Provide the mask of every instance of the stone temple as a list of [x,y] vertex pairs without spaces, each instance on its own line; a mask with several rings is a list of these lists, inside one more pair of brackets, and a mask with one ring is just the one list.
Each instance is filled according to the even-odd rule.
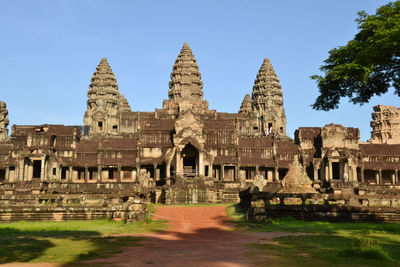
[[[63,205],[78,202],[85,206],[105,206],[128,202],[138,196],[142,199],[145,195],[154,202],[172,203],[221,202],[237,201],[240,189],[252,184],[256,177],[262,177],[267,188],[272,188],[283,180],[296,156],[313,184],[322,187],[327,181],[332,188],[348,182],[361,184],[390,186],[398,184],[400,164],[400,110],[394,107],[380,105],[375,107],[372,116],[372,138],[367,142],[359,142],[359,129],[335,124],[330,124],[323,127],[300,127],[295,133],[295,141],[286,135],[286,119],[281,85],[269,59],[264,60],[256,76],[252,91],[245,95],[237,113],[224,113],[209,109],[208,101],[203,99],[203,84],[196,60],[189,45],[185,42],[173,66],[167,100],[163,101],[162,109],[157,109],[153,112],[132,111],[127,99],[121,93],[115,76],[106,58],[102,58],[92,77],[87,94],[87,109],[83,117],[84,126],[44,125],[13,125],[8,137],[8,113],[4,101],[0,103],[0,205],[16,205],[20,202],[38,205],[46,201]],[[6,196],[21,196],[14,199]]]

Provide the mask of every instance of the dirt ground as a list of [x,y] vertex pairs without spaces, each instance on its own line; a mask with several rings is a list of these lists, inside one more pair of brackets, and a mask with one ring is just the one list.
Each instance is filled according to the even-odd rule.
[[197,207],[156,207],[154,218],[164,219],[169,221],[169,226],[167,230],[163,232],[144,234],[145,239],[139,243],[145,246],[126,248],[123,253],[115,255],[111,258],[103,259],[97,261],[110,263],[114,266],[208,266],[254,266],[256,262],[262,262],[268,255],[249,256],[250,250],[247,244],[256,243],[262,243],[277,237],[289,235],[293,235],[293,233],[250,233],[235,231],[231,231],[233,224],[229,220],[226,214],[224,206]]
[[[261,262],[268,260],[268,255],[258,255],[248,245],[255,243],[269,243],[271,239],[282,236],[293,235],[295,233],[252,233],[237,231],[232,231],[233,224],[226,215],[225,206],[187,207],[172,206],[156,207],[154,218],[167,219],[169,227],[166,231],[133,235],[144,237],[140,242],[143,246],[125,248],[123,253],[114,255],[110,258],[105,258],[83,262],[83,264],[89,266],[97,264],[111,266],[180,266],[205,266],[209,267],[216,266],[220,267],[233,266],[254,266]],[[23,267],[28,266],[49,267],[60,266],[56,264],[42,264],[16,263],[4,265]]]

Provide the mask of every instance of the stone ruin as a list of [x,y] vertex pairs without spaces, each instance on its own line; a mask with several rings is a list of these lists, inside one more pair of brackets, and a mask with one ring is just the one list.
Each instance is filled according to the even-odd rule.
[[8,137],[8,114],[5,102],[0,102],[0,220],[18,219],[23,209],[31,209],[32,219],[70,218],[119,217],[128,220],[144,216],[147,203],[151,201],[163,203],[235,202],[239,201],[239,192],[257,187],[260,193],[288,193],[290,189],[307,194],[316,191],[332,199],[351,198],[370,206],[380,204],[388,200],[390,205],[396,205],[399,194],[400,145],[399,138],[399,109],[382,105],[374,107],[372,139],[367,143],[359,142],[359,129],[330,123],[322,127],[301,127],[296,131],[294,141],[286,135],[286,119],[281,85],[269,59],[264,59],[254,81],[254,86],[244,98],[237,113],[225,113],[209,109],[208,101],[203,99],[203,84],[197,62],[189,45],[185,42],[172,68],[167,99],[163,101],[162,108],[151,112],[132,111],[131,105],[121,92],[116,78],[106,58],[102,58],[91,79],[87,93],[87,109],[84,115],[83,126],[45,125],[13,125]]

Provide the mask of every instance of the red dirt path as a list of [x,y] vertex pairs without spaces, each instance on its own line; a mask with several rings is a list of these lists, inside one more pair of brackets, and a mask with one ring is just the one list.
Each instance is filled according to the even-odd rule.
[[261,243],[276,237],[290,235],[294,233],[250,233],[235,231],[231,231],[232,224],[227,216],[225,210],[226,206],[192,207],[156,207],[154,218],[164,219],[169,221],[169,228],[163,232],[152,233],[140,235],[146,238],[140,242],[143,246],[137,247],[131,247],[125,248],[123,253],[115,255],[111,258],[103,259],[99,259],[98,262],[106,262],[116,266],[211,266],[253,266],[256,260],[260,260],[268,255],[259,255],[257,259],[245,255],[251,250],[247,245],[253,243]]

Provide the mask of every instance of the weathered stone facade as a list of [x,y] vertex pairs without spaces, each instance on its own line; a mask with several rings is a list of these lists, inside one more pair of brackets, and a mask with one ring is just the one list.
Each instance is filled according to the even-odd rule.
[[372,114],[372,118],[371,125],[372,129],[370,143],[386,144],[400,144],[400,109],[393,106],[378,105],[374,107],[374,111]]
[[224,113],[209,109],[207,101],[203,99],[203,85],[197,62],[189,46],[185,42],[174,64],[169,85],[168,99],[163,101],[163,108],[150,112],[133,111],[125,97],[120,93],[116,79],[106,58],[102,58],[92,77],[88,92],[87,110],[84,116],[84,126],[42,125],[35,126],[13,125],[11,135],[7,136],[8,115],[5,104],[0,101],[0,189],[16,184],[33,184],[54,183],[63,185],[67,190],[77,184],[93,185],[99,188],[115,187],[122,191],[133,185],[145,188],[153,200],[169,203],[178,202],[216,202],[237,200],[239,191],[253,185],[254,180],[260,188],[277,188],[297,156],[300,163],[292,167],[297,176],[301,167],[315,188],[323,188],[328,182],[330,189],[335,190],[343,183],[353,183],[369,185],[399,185],[400,143],[398,137],[398,110],[391,107],[379,106],[375,108],[371,143],[359,143],[359,129],[332,124],[321,127],[300,127],[295,134],[295,141],[286,136],[286,120],[281,86],[269,60],[265,59],[256,77],[251,95],[246,95],[238,113]]

